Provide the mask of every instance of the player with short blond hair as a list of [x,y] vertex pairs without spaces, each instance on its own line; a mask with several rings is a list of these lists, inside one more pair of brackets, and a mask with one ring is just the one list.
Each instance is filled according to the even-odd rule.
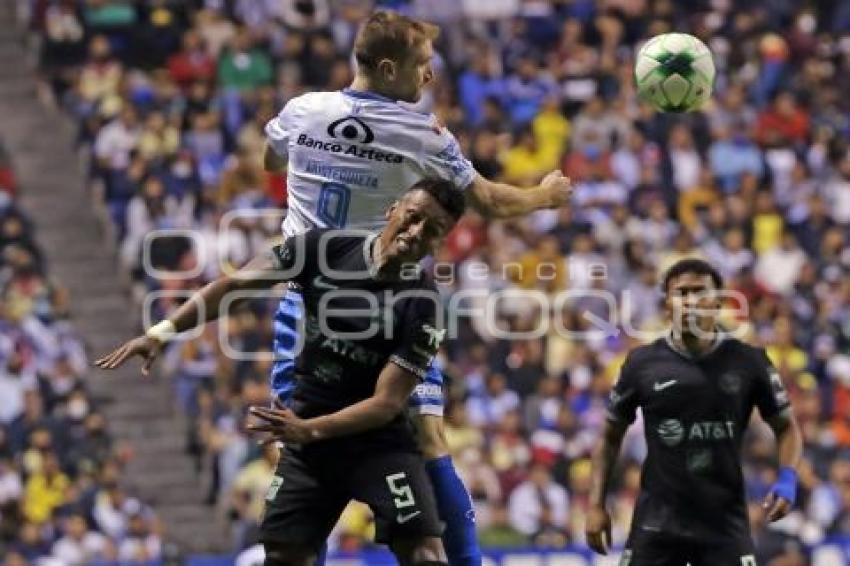
[[[520,188],[484,179],[464,156],[455,137],[431,114],[422,114],[398,103],[417,103],[425,87],[434,80],[432,43],[440,31],[436,26],[391,12],[381,11],[373,13],[358,31],[353,50],[358,67],[351,87],[337,92],[310,92],[289,100],[279,114],[266,124],[267,144],[263,160],[268,171],[287,170],[288,214],[282,225],[287,238],[314,227],[331,228],[377,229],[384,225],[384,209],[398,197],[398,191],[426,178],[446,180],[465,195],[467,202],[487,217],[511,217],[566,204],[572,191],[571,183],[557,170],[546,176],[538,187]],[[418,386],[410,402],[443,522],[447,525],[444,541],[452,565],[479,565],[481,558],[476,539],[472,503],[449,458],[443,434],[443,376],[433,363],[424,382]],[[301,317],[301,298],[295,291],[286,294],[275,316],[275,362],[272,372],[272,388],[278,400],[287,401],[294,386],[294,362],[298,321]]]

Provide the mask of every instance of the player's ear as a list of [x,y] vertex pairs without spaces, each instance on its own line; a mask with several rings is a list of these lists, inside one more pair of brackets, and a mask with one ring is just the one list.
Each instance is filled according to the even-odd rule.
[[395,80],[397,71],[395,62],[390,59],[386,58],[379,61],[376,67],[381,78],[386,81],[391,82]]
[[397,208],[399,204],[399,201],[396,201],[390,205],[385,212],[385,220],[389,220],[394,212]]

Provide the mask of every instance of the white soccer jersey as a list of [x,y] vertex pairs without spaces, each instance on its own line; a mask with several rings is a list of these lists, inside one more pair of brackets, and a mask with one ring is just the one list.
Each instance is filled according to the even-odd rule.
[[471,184],[475,175],[474,166],[462,155],[456,138],[432,116],[406,109],[389,99],[375,94],[347,89],[343,91],[308,93],[290,100],[279,114],[268,122],[265,128],[269,143],[277,154],[288,160],[287,186],[289,212],[283,223],[283,233],[287,236],[303,232],[312,227],[330,227],[375,230],[385,225],[385,210],[398,196],[423,178],[439,178],[449,181],[462,191]]

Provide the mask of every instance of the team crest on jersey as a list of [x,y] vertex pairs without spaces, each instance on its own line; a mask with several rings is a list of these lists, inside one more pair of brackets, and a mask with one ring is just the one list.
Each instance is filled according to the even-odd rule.
[[662,442],[669,447],[677,446],[684,438],[684,428],[681,422],[676,419],[666,419],[659,424],[657,431]]
[[417,337],[413,344],[413,349],[416,353],[425,358],[431,359],[439,348],[446,334],[446,329],[438,329],[426,323],[421,326]]
[[444,339],[446,333],[446,329],[437,329],[427,323],[422,326],[422,331],[427,335],[428,339],[428,346],[434,348],[435,350],[439,348],[440,345]]
[[719,385],[722,391],[728,394],[733,395],[739,393],[741,389],[741,378],[737,373],[731,372],[727,372],[719,377]]
[[361,119],[351,116],[334,121],[328,126],[327,131],[328,135],[335,139],[341,137],[350,142],[357,142],[367,144],[372,142],[375,137],[371,129]]

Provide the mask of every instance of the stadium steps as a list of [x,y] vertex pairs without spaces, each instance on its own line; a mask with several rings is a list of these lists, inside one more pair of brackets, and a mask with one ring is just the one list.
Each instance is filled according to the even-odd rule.
[[[74,129],[66,117],[39,104],[37,83],[21,35],[12,31],[16,23],[12,11],[14,3],[0,2],[0,117],[0,133],[11,155],[21,190],[21,204],[36,224],[36,238],[46,255],[49,273],[70,290],[75,327],[85,339],[91,356],[100,355],[137,332],[135,307],[119,276],[113,246],[103,240],[108,231],[100,223],[73,148]],[[183,553],[229,551],[229,539],[216,513],[204,504],[204,478],[198,476],[189,457],[184,452],[187,422],[173,407],[173,390],[169,380],[140,377],[139,363],[108,373],[93,369],[86,381],[95,398],[102,401],[112,435],[130,448],[131,457],[127,467],[127,481],[142,499],[153,503],[164,523],[166,540],[177,545]]]

